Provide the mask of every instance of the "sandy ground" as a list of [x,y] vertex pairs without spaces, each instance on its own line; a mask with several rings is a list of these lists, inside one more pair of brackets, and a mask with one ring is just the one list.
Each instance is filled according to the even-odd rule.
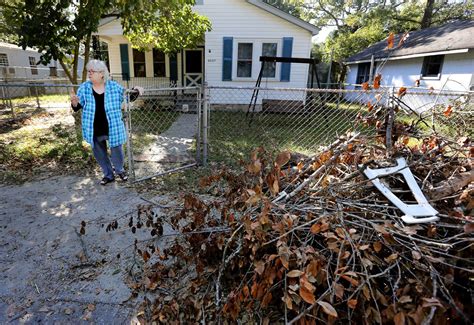
[[[118,224],[127,225],[130,213],[136,215],[137,205],[146,203],[134,190],[119,182],[103,187],[98,184],[98,179],[78,176],[57,176],[20,185],[0,187],[0,323],[40,323],[55,324],[78,323],[112,324],[131,323],[138,300],[130,299],[130,292],[124,281],[127,275],[127,269],[131,264],[133,252],[132,246],[135,237],[126,226],[114,232],[107,232],[100,226],[124,215]],[[81,221],[87,221],[86,236],[79,235]],[[152,198],[164,203],[165,198]]]

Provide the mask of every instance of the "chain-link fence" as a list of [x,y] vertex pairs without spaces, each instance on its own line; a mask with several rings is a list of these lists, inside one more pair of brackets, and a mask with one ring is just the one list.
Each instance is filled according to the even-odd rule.
[[326,145],[342,134],[349,132],[359,132],[390,145],[402,135],[409,135],[422,138],[434,133],[452,140],[462,136],[472,136],[473,114],[473,92],[444,92],[427,90],[386,87],[369,90],[359,88],[351,90],[335,89],[293,89],[222,87],[207,87],[206,96],[209,109],[209,160],[231,163],[247,157],[250,151],[260,146],[271,152],[287,150],[304,154],[312,154],[320,145]]
[[[356,130],[374,139],[384,136],[393,144],[406,135],[410,136],[410,141],[420,141],[434,134],[455,142],[463,136],[473,137],[474,112],[473,92],[436,91],[427,89],[383,87],[366,91],[361,89],[294,89],[239,87],[204,87],[204,97],[200,88],[168,88],[147,89],[142,97],[126,106],[126,122],[129,134],[128,153],[130,173],[138,180],[195,164],[201,160],[235,164],[241,159],[247,158],[251,150],[261,146],[272,152],[287,150],[311,155],[320,146],[331,142],[339,135]],[[69,93],[71,85],[29,84],[0,84],[0,122],[25,116],[42,108],[70,109]],[[388,128],[391,137],[386,136]]]
[[451,141],[455,141],[460,137],[466,136],[472,138],[473,134],[474,116],[474,92],[438,91],[419,89],[416,88],[406,89],[397,88],[393,90],[393,97],[394,116],[398,129],[394,129],[395,136],[409,133],[421,137],[419,138],[435,135],[443,137]]
[[70,103],[69,92],[72,86],[67,84],[62,84],[58,85],[52,84],[47,84],[31,82],[32,83],[10,84],[11,83],[0,84],[0,115],[2,119],[20,117],[25,113],[30,113],[37,109],[44,109],[48,108],[52,109],[57,108],[63,108],[70,107]]
[[209,111],[209,160],[216,161],[236,162],[240,158],[245,158],[252,149],[261,146],[270,151],[277,151],[288,150],[305,154],[313,153],[319,146],[332,142],[339,135],[352,131],[357,131],[370,135],[375,135],[375,128],[369,123],[368,118],[370,113],[367,107],[368,102],[376,102],[377,98],[380,105],[386,105],[389,101],[390,92],[386,89],[369,92],[357,90],[305,89],[238,88],[227,87],[209,87],[207,92]]
[[127,126],[129,135],[128,154],[130,174],[137,180],[149,178],[164,173],[177,170],[196,165],[200,159],[201,146],[200,133],[201,125],[201,93],[200,88],[163,88],[161,89],[146,89],[144,94],[134,102],[130,102],[127,106]]

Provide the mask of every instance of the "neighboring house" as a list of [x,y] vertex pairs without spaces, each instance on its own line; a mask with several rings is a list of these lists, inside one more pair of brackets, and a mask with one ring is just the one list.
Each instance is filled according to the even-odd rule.
[[[309,58],[312,46],[311,37],[318,33],[319,29],[312,25],[258,0],[196,0],[195,11],[208,17],[212,24],[212,31],[205,34],[205,42],[196,48],[183,50],[175,56],[166,55],[157,49],[142,52],[132,48],[127,39],[123,36],[120,21],[116,18],[107,18],[102,20],[97,34],[101,40],[108,44],[110,73],[115,78],[131,78],[136,85],[142,80],[142,85],[155,86],[166,86],[173,82],[180,86],[197,86],[205,82],[212,86],[255,86],[261,65],[259,57],[263,55],[268,56],[298,57]],[[266,66],[261,86],[276,87],[291,87],[306,88],[308,77],[308,64],[273,63]]]
[[[394,45],[395,49],[387,50],[387,40],[379,42],[355,55],[348,58],[345,63],[349,66],[346,80],[347,84],[360,84],[369,80],[370,77],[380,72],[382,76],[381,85],[399,87],[419,86],[421,88],[430,88],[448,90],[457,90],[461,91],[474,90],[474,20],[468,21],[457,21],[436,27],[410,32],[407,39],[401,46],[397,47],[402,34],[395,36]],[[372,57],[375,62],[371,65]]]
[[[67,78],[60,64],[56,61],[51,61],[48,65],[38,64],[41,54],[36,50],[29,48],[23,50],[22,48],[12,44],[0,42],[0,81],[13,81],[17,82],[28,81],[44,81],[61,79],[65,81]],[[78,71],[82,71],[83,61],[81,58],[80,61]]]

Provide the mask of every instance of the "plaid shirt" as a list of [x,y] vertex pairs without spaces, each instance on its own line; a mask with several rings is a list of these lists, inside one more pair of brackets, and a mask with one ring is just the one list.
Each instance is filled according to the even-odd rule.
[[[114,81],[108,80],[105,85],[105,90],[104,105],[109,127],[109,147],[115,147],[121,145],[126,142],[126,132],[122,117],[121,105],[123,101],[124,88]],[[82,113],[82,131],[84,140],[93,146],[94,119],[95,113],[95,102],[92,89],[92,81],[87,81],[81,84],[77,92],[78,98],[83,110]]]

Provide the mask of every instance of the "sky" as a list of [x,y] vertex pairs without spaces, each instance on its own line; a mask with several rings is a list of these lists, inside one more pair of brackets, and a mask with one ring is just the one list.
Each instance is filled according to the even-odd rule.
[[320,32],[315,36],[312,38],[312,42],[315,43],[320,43],[324,42],[329,33],[336,29],[336,27],[334,26],[325,26],[327,27],[322,27]]

